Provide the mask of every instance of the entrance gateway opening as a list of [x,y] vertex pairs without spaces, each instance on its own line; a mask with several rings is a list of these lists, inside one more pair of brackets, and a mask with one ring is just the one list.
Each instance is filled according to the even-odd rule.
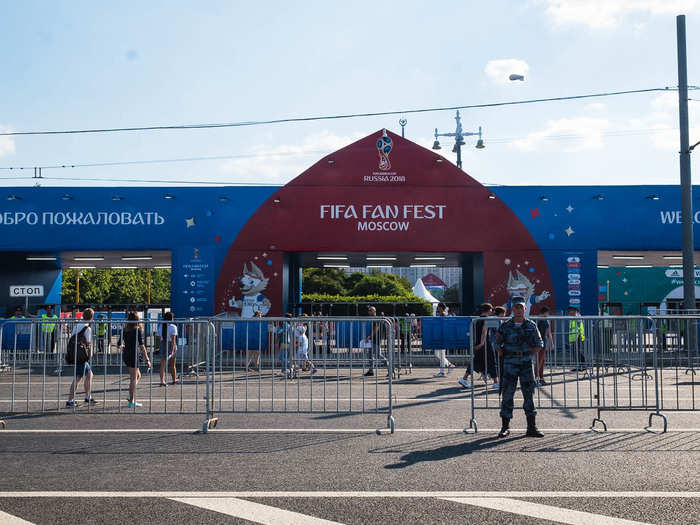
[[92,250],[88,251],[66,251],[54,253],[39,252],[13,254],[16,270],[4,276],[14,282],[7,285],[16,285],[16,281],[32,285],[43,292],[29,297],[15,297],[10,289],[5,308],[6,317],[11,315],[17,306],[22,306],[26,312],[32,315],[42,315],[47,305],[52,305],[56,314],[71,317],[88,306],[108,317],[121,318],[129,311],[140,312],[143,319],[157,318],[170,308],[171,278],[171,252],[163,250]]
[[[662,315],[686,312],[683,305],[684,297],[683,282],[682,253],[677,251],[618,251],[599,251],[597,271],[598,281],[598,304],[600,314],[619,315]],[[696,251],[694,256],[695,262],[695,281],[696,311],[700,311],[700,252]]]
[[[375,305],[379,315],[395,316],[409,313],[426,314],[424,303],[416,301],[392,299],[384,301],[362,300],[361,297],[371,295],[405,295],[398,290],[405,290],[432,304],[429,312],[433,313],[438,302],[446,303],[451,315],[470,315],[483,297],[483,284],[480,288],[477,283],[483,283],[482,254],[447,252],[301,252],[288,254],[290,282],[288,288],[288,303],[292,310],[299,313],[344,316],[366,315],[368,306]],[[382,293],[361,277],[376,274],[389,274],[398,277],[396,292]],[[323,277],[310,269],[338,270]],[[361,298],[356,300],[347,299],[342,296]]]

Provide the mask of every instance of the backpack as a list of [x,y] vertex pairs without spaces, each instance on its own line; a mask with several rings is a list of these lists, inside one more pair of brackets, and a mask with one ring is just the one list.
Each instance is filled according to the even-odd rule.
[[84,337],[84,333],[88,326],[84,326],[77,334],[72,334],[68,340],[65,358],[66,363],[72,365],[76,364],[76,349],[77,351],[77,365],[81,365],[89,360],[88,353],[88,343]]

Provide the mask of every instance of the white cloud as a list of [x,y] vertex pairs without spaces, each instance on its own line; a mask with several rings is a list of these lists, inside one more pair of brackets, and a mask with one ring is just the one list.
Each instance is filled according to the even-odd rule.
[[484,71],[489,79],[496,83],[503,84],[513,83],[509,79],[509,74],[518,74],[526,77],[529,70],[529,65],[523,60],[511,58],[507,59],[490,60],[485,66]]
[[[0,158],[6,155],[10,155],[15,153],[15,144],[13,136],[0,136]],[[0,132],[10,132],[12,129],[0,126]]]
[[[530,133],[524,138],[513,141],[512,145],[521,151],[528,152],[537,150],[543,142],[559,139],[565,141],[556,147],[559,151],[570,152],[575,152],[587,150],[601,149],[603,144],[602,139],[603,134],[609,126],[609,120],[600,118],[578,117],[548,121],[546,129]],[[567,143],[571,139],[575,139]]]
[[320,158],[350,144],[364,136],[359,132],[344,136],[336,135],[326,129],[308,136],[300,144],[283,144],[271,149],[264,149],[263,147],[253,148],[250,155],[237,159],[226,160],[221,166],[221,172],[236,176],[235,183],[256,183],[284,184],[300,174]]
[[[700,7],[698,0],[540,0],[540,4],[546,4],[545,12],[555,25],[586,25],[595,29],[616,27],[625,16],[638,14],[655,15],[672,15],[697,11]],[[634,26],[636,31],[642,30],[644,26],[638,23]]]

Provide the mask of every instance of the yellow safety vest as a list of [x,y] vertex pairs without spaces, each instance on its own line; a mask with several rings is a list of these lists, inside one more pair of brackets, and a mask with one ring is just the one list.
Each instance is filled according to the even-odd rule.
[[584,329],[583,321],[579,320],[573,320],[573,319],[569,321],[569,341],[570,343],[574,342],[578,340],[583,341],[585,340]]
[[[43,333],[52,333],[55,327],[55,323],[42,323],[41,328]],[[45,313],[41,315],[41,318],[47,318],[56,319],[57,317],[55,314],[51,316],[46,315]]]

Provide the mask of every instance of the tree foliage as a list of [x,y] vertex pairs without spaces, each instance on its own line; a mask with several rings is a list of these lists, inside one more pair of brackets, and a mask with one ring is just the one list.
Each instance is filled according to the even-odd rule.
[[308,268],[303,270],[303,289],[304,295],[311,294],[320,294],[362,296],[374,295],[383,296],[404,296],[411,293],[411,285],[406,278],[391,274],[374,271],[369,274],[357,272],[347,275],[344,271],[333,268]]
[[[80,271],[79,288],[80,304],[129,304],[146,303],[148,299],[148,269],[85,269],[83,270],[64,270],[62,284],[62,304],[71,304],[76,302],[76,277]],[[152,269],[151,274],[151,304],[170,304],[170,281],[171,271],[167,269]]]

